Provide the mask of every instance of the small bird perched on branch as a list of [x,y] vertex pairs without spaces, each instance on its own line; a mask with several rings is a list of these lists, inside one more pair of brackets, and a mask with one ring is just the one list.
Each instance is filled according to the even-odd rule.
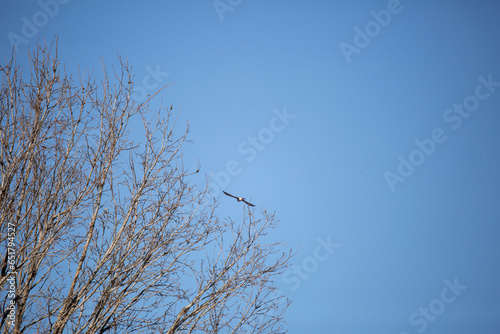
[[234,198],[238,200],[237,201],[241,202],[241,201],[247,204],[248,205],[253,207],[254,205],[246,201],[245,198],[234,196],[224,191],[222,192],[226,195]]

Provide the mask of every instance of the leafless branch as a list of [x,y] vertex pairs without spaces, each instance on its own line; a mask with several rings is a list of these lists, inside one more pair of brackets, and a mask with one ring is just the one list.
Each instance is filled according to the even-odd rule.
[[[39,46],[31,54],[30,76],[24,80],[22,70],[13,59],[1,67],[2,83],[0,94],[0,210],[1,278],[3,309],[1,327],[4,333],[127,333],[148,332],[171,333],[284,333],[282,315],[289,302],[275,289],[274,278],[285,269],[291,255],[281,243],[263,243],[266,233],[277,223],[274,214],[263,211],[256,217],[255,211],[247,211],[241,221],[219,218],[216,213],[217,201],[206,206],[206,190],[201,192],[190,183],[191,173],[184,168],[181,147],[187,142],[188,125],[183,133],[177,135],[178,121],[169,108],[161,108],[155,113],[149,110],[150,99],[139,105],[132,99],[133,79],[127,63],[120,59],[119,66],[110,74],[105,71],[99,83],[90,75],[75,81],[65,73],[57,54],[57,44]],[[15,280],[16,297],[12,299],[8,292],[12,276]],[[12,300],[16,308],[13,322],[7,307]],[[9,241],[13,241],[15,261],[10,263]],[[15,241],[7,233],[9,226],[15,231]],[[136,129],[132,125],[142,124],[142,128]]]

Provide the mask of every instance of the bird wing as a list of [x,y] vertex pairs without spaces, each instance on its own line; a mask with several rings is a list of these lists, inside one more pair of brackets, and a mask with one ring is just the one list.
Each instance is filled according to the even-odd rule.
[[232,197],[236,199],[238,199],[238,197],[232,195],[224,191],[223,192],[224,194],[228,196]]
[[252,204],[243,199],[243,202],[250,206],[254,207],[255,205]]

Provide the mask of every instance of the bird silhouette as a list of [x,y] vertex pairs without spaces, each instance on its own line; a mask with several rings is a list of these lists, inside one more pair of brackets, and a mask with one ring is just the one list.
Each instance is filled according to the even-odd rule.
[[241,201],[247,204],[248,205],[253,207],[254,205],[246,201],[245,198],[234,196],[224,191],[223,192],[224,194],[230,197],[232,197],[236,199],[237,199],[238,202],[242,202]]

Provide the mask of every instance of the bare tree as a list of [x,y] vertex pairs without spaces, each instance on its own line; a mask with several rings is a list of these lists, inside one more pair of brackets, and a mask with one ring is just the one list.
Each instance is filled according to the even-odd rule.
[[277,223],[274,214],[262,210],[257,219],[255,209],[245,208],[241,221],[219,218],[216,213],[217,201],[212,198],[207,206],[208,193],[191,186],[189,180],[194,173],[183,167],[181,147],[186,141],[187,129],[179,134],[175,129],[177,118],[172,115],[171,106],[150,112],[150,99],[140,105],[132,99],[133,79],[128,64],[120,60],[118,68],[109,76],[103,65],[103,79],[97,82],[91,74],[75,80],[64,72],[54,45],[39,45],[30,55],[30,72],[27,79],[16,61],[16,55],[1,68],[2,82],[0,97],[0,165],[1,171],[0,200],[1,300],[3,304],[0,327],[4,333],[129,333],[148,332],[171,333],[284,333],[282,314],[290,302],[275,289],[274,278],[286,268],[291,254],[278,242],[265,243],[265,234]]

